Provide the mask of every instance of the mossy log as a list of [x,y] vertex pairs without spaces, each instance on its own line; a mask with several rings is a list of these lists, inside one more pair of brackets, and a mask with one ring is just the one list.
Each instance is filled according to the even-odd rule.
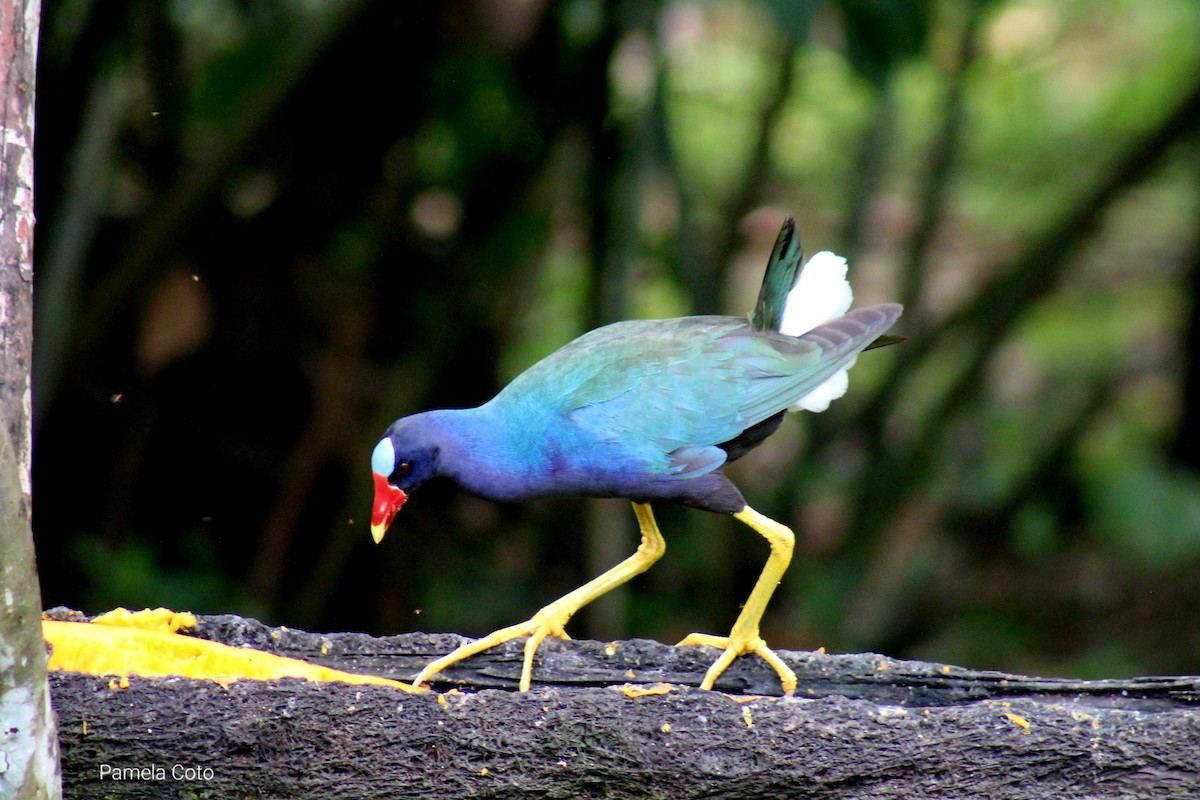
[[[1083,681],[1030,678],[878,656],[781,652],[801,681],[796,698],[780,698],[776,674],[758,658],[739,658],[713,692],[696,689],[714,653],[701,648],[675,648],[642,639],[615,643],[551,640],[539,650],[533,691],[517,694],[522,642],[511,642],[446,671],[435,691],[409,695],[393,688],[297,680],[217,682],[191,679],[130,677],[127,684],[81,673],[52,673],[52,697],[59,717],[66,795],[78,798],[495,798],[514,797],[693,798],[1189,798],[1200,797],[1200,677]],[[451,635],[310,634],[231,616],[202,617],[193,635],[256,648],[345,670],[405,680],[462,640]]]

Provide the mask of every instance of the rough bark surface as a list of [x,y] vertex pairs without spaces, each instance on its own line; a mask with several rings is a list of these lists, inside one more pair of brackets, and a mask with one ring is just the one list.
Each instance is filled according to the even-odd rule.
[[[781,654],[799,674],[798,698],[780,699],[775,675],[755,658],[742,658],[731,667],[720,693],[695,689],[714,652],[637,640],[615,643],[550,641],[539,652],[533,692],[512,692],[520,669],[521,641],[478,656],[445,676],[459,691],[409,695],[389,688],[287,680],[219,685],[211,681],[131,678],[127,689],[106,678],[70,673],[52,674],[52,694],[60,716],[67,797],[179,798],[586,797],[625,798],[1192,798],[1200,796],[1200,678],[1177,677],[1100,681],[1038,679],[867,655]],[[462,640],[455,636],[416,634],[379,638],[356,634],[311,634],[221,615],[203,618],[195,635],[294,656],[347,670],[403,679]]]
[[[20,462],[22,488],[27,497],[30,490],[30,443],[32,303],[33,187],[34,74],[39,6],[38,0],[0,0],[0,173],[0,379],[0,413]],[[28,520],[28,508],[22,510]]]
[[0,798],[53,798],[61,796],[56,734],[47,688],[45,648],[39,623],[41,603],[30,528],[31,508],[31,386],[33,191],[34,72],[40,7],[37,0],[0,0]]

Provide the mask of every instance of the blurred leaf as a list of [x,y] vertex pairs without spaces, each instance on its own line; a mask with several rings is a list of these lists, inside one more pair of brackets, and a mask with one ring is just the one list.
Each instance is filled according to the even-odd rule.
[[763,0],[764,4],[771,13],[782,32],[791,40],[795,42],[802,42],[807,40],[813,18],[825,3],[825,0]]
[[1120,557],[1143,569],[1166,570],[1200,558],[1200,476],[1165,463],[1157,456],[1138,450],[1112,451],[1082,466],[1085,494],[1100,539]]
[[1022,557],[1031,560],[1049,558],[1061,544],[1059,521],[1053,510],[1041,504],[1030,504],[1022,507],[1013,523],[1011,538],[1012,546],[1016,553]]
[[87,612],[99,612],[121,606],[133,609],[164,606],[172,609],[214,613],[263,613],[233,593],[231,584],[218,567],[211,548],[199,541],[187,549],[196,559],[183,567],[171,568],[164,565],[154,547],[143,539],[129,539],[114,548],[95,536],[78,536],[70,549],[71,559],[85,577],[86,591],[79,602]]
[[839,0],[838,4],[843,17],[848,59],[856,72],[876,88],[883,88],[902,61],[922,55],[930,27],[930,3],[925,0]]

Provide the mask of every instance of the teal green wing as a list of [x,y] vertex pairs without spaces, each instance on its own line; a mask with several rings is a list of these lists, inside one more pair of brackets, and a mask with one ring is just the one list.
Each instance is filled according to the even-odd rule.
[[662,474],[692,477],[720,467],[726,455],[718,446],[788,407],[836,373],[890,326],[900,314],[900,307],[891,304],[859,309],[799,337],[757,331],[744,319],[729,317],[696,317],[667,320],[620,323],[589,333],[528,371],[545,401],[547,393],[556,396],[559,412],[594,441],[623,444],[632,456]]

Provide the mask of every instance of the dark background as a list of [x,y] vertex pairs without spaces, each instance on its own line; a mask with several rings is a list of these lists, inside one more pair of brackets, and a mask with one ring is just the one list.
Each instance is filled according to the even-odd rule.
[[[865,355],[851,374],[851,392],[823,415],[799,415],[730,473],[755,507],[797,529],[797,556],[763,624],[775,647],[873,650],[985,668],[1081,676],[1200,671],[1200,383],[1200,225],[1200,6],[1192,2],[923,2],[769,0],[736,2],[197,0],[45,3],[37,89],[34,527],[45,602],[99,612],[120,604],[240,613],[308,630],[452,630],[475,635],[518,620],[628,554],[637,543],[632,515],[623,502],[559,500],[498,507],[438,481],[419,489],[379,548],[368,537],[370,451],[391,419],[424,408],[480,404],[528,364],[592,326],[619,318],[748,312],[781,218],[796,215],[806,248],[849,256],[857,303],[902,300],[904,345]],[[691,510],[660,509],[669,552],[654,569],[573,621],[575,636],[677,638],[693,630],[726,632],[766,556],[766,545],[737,522]]]

